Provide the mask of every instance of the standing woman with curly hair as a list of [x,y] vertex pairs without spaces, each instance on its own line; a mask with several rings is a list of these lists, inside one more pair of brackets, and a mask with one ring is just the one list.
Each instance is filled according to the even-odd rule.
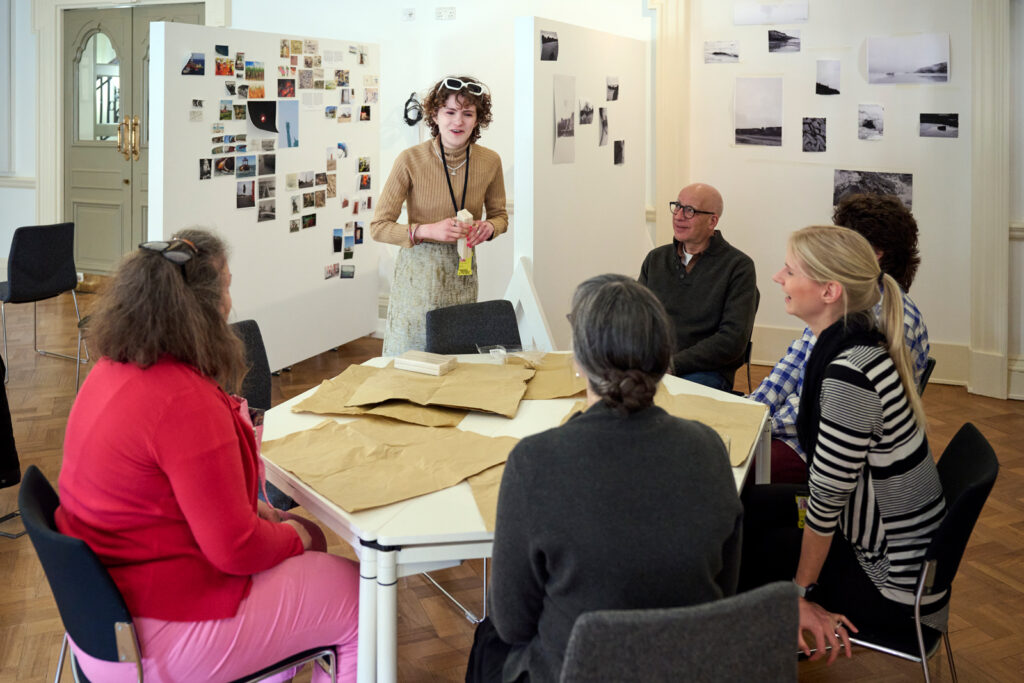
[[[371,226],[373,240],[403,247],[397,257],[386,322],[383,352],[386,356],[399,355],[409,349],[425,349],[425,316],[428,310],[477,301],[478,281],[474,247],[505,232],[508,225],[501,160],[496,152],[476,144],[481,132],[491,121],[491,96],[486,86],[474,78],[463,76],[440,79],[423,98],[423,110],[433,139],[405,150],[397,158],[380,197]],[[470,254],[461,262],[456,242],[464,237]],[[472,221],[460,221],[455,216],[464,208],[474,216]],[[408,223],[397,223],[404,203]]]

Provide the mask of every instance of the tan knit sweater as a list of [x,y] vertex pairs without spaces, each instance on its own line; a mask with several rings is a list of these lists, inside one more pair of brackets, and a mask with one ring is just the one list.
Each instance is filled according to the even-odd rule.
[[[410,227],[415,228],[419,224],[427,224],[455,216],[442,162],[437,154],[438,146],[436,138],[404,150],[396,160],[379,198],[370,228],[372,237],[376,241],[407,247],[413,246],[409,239]],[[508,224],[501,159],[493,150],[474,144],[470,148],[469,177],[465,206],[477,220],[486,219],[493,224],[495,237],[506,231]],[[463,164],[451,178],[456,201],[461,203],[463,184],[467,167]],[[447,159],[450,169],[465,160],[465,151],[460,151],[454,154],[448,153]],[[409,224],[396,223],[404,202],[406,206]]]

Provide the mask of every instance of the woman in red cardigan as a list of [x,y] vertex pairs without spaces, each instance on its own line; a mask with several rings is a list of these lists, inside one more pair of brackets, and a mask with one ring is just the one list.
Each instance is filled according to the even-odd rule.
[[[59,531],[86,541],[109,570],[136,621],[146,681],[231,681],[302,650],[333,643],[338,650],[339,680],[355,680],[359,572],[352,562],[326,553],[310,551],[318,532],[257,500],[261,467],[252,424],[244,403],[224,389],[236,390],[246,370],[243,345],[228,327],[230,274],[224,242],[207,231],[187,229],[168,242],[148,242],[123,261],[92,317],[90,342],[102,356],[81,388],[68,420],[59,488],[61,503],[55,515]],[[135,666],[96,660],[75,647],[76,656],[90,680],[135,680]],[[315,666],[314,681],[323,673]]]

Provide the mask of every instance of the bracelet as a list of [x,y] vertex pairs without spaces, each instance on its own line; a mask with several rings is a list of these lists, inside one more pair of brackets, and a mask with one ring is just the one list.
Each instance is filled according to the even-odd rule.
[[416,234],[418,230],[421,226],[421,224],[416,224],[414,228],[411,225],[410,238],[411,242],[414,246],[418,244],[416,238]]

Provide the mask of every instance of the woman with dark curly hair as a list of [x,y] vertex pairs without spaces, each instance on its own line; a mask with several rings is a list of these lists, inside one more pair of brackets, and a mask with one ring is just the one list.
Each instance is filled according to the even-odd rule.
[[575,292],[570,316],[576,365],[587,380],[587,409],[561,426],[520,440],[509,456],[500,486],[494,542],[490,617],[478,627],[467,670],[467,681],[557,681],[572,627],[580,613],[593,610],[674,607],[705,603],[735,593],[739,569],[742,510],[723,440],[708,426],[672,416],[654,404],[654,395],[671,362],[673,329],[660,302],[646,287],[622,275],[600,275],[582,283]]
[[[386,323],[383,352],[386,356],[399,355],[409,349],[425,349],[425,314],[432,309],[476,301],[478,285],[474,246],[503,233],[508,225],[501,160],[496,152],[476,144],[481,130],[491,122],[491,96],[486,86],[474,78],[463,76],[440,79],[423,98],[423,110],[433,139],[407,149],[398,156],[381,194],[371,226],[373,240],[403,247],[397,258]],[[456,215],[465,208],[472,216],[472,220],[461,221]],[[458,241],[464,237],[466,259],[460,259]],[[397,222],[405,203],[408,223]]]

